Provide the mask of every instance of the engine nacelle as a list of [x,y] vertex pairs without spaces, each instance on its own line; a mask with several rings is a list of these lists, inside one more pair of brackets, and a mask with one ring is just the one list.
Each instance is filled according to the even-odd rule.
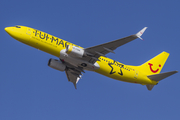
[[54,69],[61,71],[65,71],[66,67],[61,61],[54,59],[50,58],[52,59],[49,59],[48,64],[48,66]]
[[66,48],[66,53],[70,55],[70,56],[82,58],[85,53],[84,50],[78,47],[70,45],[69,44]]

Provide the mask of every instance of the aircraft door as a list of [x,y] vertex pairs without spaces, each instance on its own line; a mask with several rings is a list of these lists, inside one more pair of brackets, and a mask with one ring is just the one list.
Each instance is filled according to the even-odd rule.
[[27,35],[31,35],[31,28],[27,28],[27,32],[26,33]]
[[135,73],[134,78],[136,78],[137,79],[139,72],[140,71],[135,70]]

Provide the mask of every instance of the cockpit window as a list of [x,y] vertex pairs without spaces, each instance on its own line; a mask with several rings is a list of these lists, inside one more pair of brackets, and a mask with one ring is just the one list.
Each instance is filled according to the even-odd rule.
[[17,28],[22,28],[19,26],[14,26]]

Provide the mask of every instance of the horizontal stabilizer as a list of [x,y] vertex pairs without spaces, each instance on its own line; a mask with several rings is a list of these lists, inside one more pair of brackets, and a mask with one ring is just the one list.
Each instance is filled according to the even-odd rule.
[[152,75],[147,76],[148,78],[155,81],[159,81],[174,74],[178,72],[179,71],[170,71],[172,72],[167,72],[158,74]]

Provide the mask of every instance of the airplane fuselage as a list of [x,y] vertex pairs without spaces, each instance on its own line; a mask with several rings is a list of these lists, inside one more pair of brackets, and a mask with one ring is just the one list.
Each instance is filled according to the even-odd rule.
[[[80,58],[76,57],[73,57],[67,54],[65,50],[68,45],[76,46],[82,49],[84,49],[83,48],[74,44],[44,32],[28,27],[22,26],[18,26],[16,27],[7,27],[6,30],[7,31],[11,32],[11,36],[17,40],[23,43],[48,53],[55,56],[59,58],[63,61],[65,61],[77,67],[80,66],[84,68],[83,69],[96,72],[111,78],[118,80],[132,83],[136,83],[144,85],[150,84],[151,85],[156,85],[158,82],[149,79],[146,74],[141,71],[140,71],[134,66],[126,65],[103,56],[100,56],[97,61],[93,64],[86,61],[84,61]],[[85,64],[85,66],[82,66],[82,64]]]

